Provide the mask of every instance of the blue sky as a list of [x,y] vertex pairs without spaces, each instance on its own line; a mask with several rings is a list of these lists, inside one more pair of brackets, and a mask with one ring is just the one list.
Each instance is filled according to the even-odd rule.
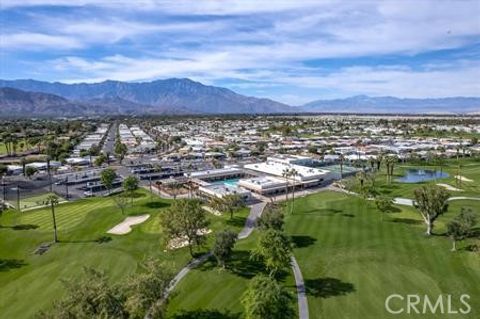
[[280,0],[261,1],[243,0],[98,1],[88,0],[1,0],[0,77],[4,79],[32,78],[40,80],[70,82],[97,82],[109,79],[125,81],[147,81],[172,77],[186,77],[208,84],[227,87],[242,94],[271,98],[295,105],[318,99],[343,97],[361,94],[376,96],[390,95],[409,97],[480,96],[480,1],[408,0],[375,1],[353,0],[340,1]]

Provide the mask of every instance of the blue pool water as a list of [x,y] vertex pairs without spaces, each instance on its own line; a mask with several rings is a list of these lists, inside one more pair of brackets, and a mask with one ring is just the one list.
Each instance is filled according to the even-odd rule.
[[211,184],[217,185],[219,185],[223,184],[229,186],[237,186],[237,184],[240,179],[238,178],[235,178],[231,179],[227,179],[219,181],[216,181]]
[[404,183],[416,183],[434,180],[436,179],[445,178],[449,176],[449,174],[438,170],[415,169],[408,169],[403,177],[397,179],[397,181]]

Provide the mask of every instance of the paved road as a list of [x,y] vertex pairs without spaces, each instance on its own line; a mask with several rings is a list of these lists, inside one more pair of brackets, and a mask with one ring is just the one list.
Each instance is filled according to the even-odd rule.
[[115,123],[111,125],[110,129],[107,133],[107,138],[106,138],[103,146],[102,151],[108,153],[112,155],[114,154],[114,149],[116,137],[117,129],[117,123]]
[[309,317],[308,302],[306,294],[306,290],[302,274],[299,266],[295,258],[292,254],[291,260],[291,264],[295,279],[297,291],[298,306],[299,314],[299,319],[308,319]]

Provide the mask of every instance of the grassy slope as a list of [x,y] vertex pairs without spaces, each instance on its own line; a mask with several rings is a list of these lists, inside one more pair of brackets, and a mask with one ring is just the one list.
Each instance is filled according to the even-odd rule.
[[[296,214],[287,216],[287,231],[294,236],[298,236],[297,242],[303,242],[303,247],[296,248],[295,253],[303,272],[309,296],[310,313],[316,318],[393,318],[416,317],[405,315],[389,315],[384,309],[385,298],[391,294],[427,294],[432,297],[437,297],[439,293],[458,295],[468,292],[472,297],[480,295],[480,257],[471,252],[461,251],[454,253],[449,252],[451,242],[443,236],[423,237],[424,228],[416,211],[410,208],[401,207],[401,212],[393,213],[382,222],[380,213],[376,211],[371,202],[345,195],[325,192],[297,200]],[[470,201],[452,203],[449,213],[442,217],[436,231],[442,234],[444,221],[448,220],[458,212],[459,206],[472,205],[480,214],[480,203]],[[472,313],[468,318],[478,318],[479,300],[471,299],[472,308],[477,309],[477,314]],[[439,318],[439,316],[423,315],[422,318]]]
[[[113,282],[117,281],[136,270],[138,263],[148,257],[158,257],[172,264],[174,268],[179,269],[190,259],[187,248],[172,252],[164,252],[159,218],[162,210],[169,206],[170,201],[156,197],[151,201],[145,191],[139,191],[134,206],[127,211],[127,215],[151,214],[151,218],[141,225],[135,226],[130,234],[122,236],[111,235],[112,241],[97,244],[96,239],[106,235],[106,231],[120,222],[125,218],[115,206],[111,198],[97,198],[87,199],[72,203],[59,205],[56,209],[60,243],[41,256],[32,254],[41,243],[52,241],[51,218],[50,209],[41,209],[19,214],[13,211],[5,213],[0,219],[0,260],[0,318],[29,318],[39,310],[49,306],[53,300],[61,297],[63,288],[59,280],[66,277],[79,276],[83,265],[105,270]],[[227,218],[208,215],[212,222],[211,228],[215,230],[223,227]],[[230,227],[237,230],[244,221],[248,211],[244,209]]]

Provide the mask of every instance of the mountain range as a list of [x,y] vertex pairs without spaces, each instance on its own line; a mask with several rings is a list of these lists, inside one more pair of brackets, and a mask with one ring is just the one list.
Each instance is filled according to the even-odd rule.
[[[243,96],[225,88],[204,85],[189,79],[172,79],[136,83],[113,81],[106,81],[98,83],[90,83],[67,84],[57,82],[53,83],[31,80],[16,80],[10,81],[0,80],[0,87],[7,87],[29,92],[39,92],[53,94],[85,107],[87,114],[97,113],[102,114],[216,114],[224,113],[243,114],[287,113],[297,111],[297,108],[268,99]],[[6,103],[0,98],[0,107]]]
[[378,97],[371,97],[363,95],[359,95],[343,99],[321,100],[313,101],[302,106],[303,111],[308,112],[363,113],[401,113],[424,114],[471,114],[480,112],[480,98],[476,97],[456,97],[415,99],[411,98],[400,98],[388,96]]
[[173,78],[148,82],[133,82],[107,81],[96,83],[83,83],[69,84],[54,82],[55,83],[32,80],[0,80],[0,116],[71,116],[127,114],[135,115],[150,114],[256,114],[279,113],[367,113],[466,114],[478,114],[480,110],[480,97],[463,97],[415,99],[390,97],[371,97],[363,95],[340,99],[314,101],[301,106],[291,106],[268,99],[245,96],[224,88],[204,85],[189,79]]

